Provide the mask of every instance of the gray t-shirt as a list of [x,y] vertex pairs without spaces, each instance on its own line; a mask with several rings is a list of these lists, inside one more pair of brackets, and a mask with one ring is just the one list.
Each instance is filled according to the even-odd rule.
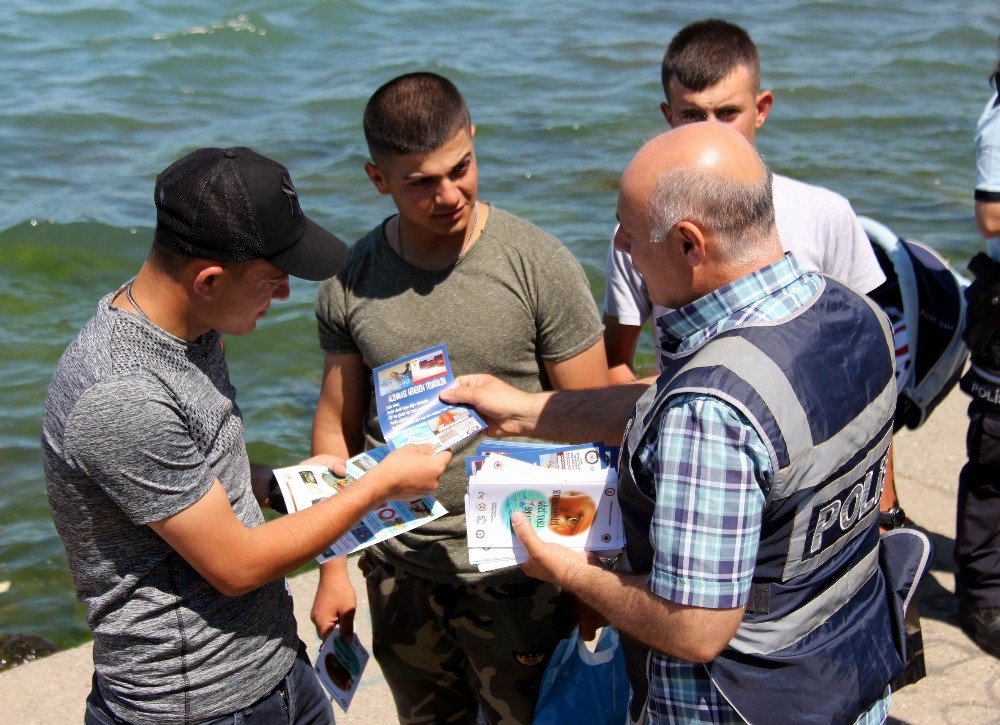
[[252,702],[273,689],[292,666],[298,644],[291,597],[281,579],[240,597],[224,597],[147,526],[192,506],[219,478],[240,521],[251,527],[264,523],[261,510],[252,493],[243,426],[218,333],[209,332],[196,343],[186,343],[136,315],[111,307],[109,294],[64,354],[50,383],[43,419],[42,446],[49,501],[56,528],[65,546],[78,597],[88,607],[88,622],[94,634],[94,661],[102,692],[114,714],[136,722],[188,722],[229,713]]
[[[551,387],[542,361],[563,361],[584,352],[601,339],[603,330],[589,285],[581,266],[561,242],[532,224],[494,207],[478,240],[460,262],[442,271],[422,271],[403,261],[385,242],[384,223],[357,242],[341,275],[321,283],[317,303],[320,342],[325,353],[359,353],[369,370],[442,342],[446,343],[455,375],[488,372],[520,389],[534,392]],[[517,569],[483,575],[468,563],[463,496],[467,489],[464,459],[476,445],[470,441],[453,449],[454,459],[443,475],[437,497],[450,514],[379,545],[379,554],[399,567],[435,581],[513,582],[524,577]],[[373,398],[363,428],[369,448],[383,443]]]

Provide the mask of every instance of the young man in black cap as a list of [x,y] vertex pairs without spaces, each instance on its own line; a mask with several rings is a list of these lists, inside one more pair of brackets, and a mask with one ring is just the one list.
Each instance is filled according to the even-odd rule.
[[[423,495],[432,490],[450,455],[430,456],[430,446],[398,451],[356,485],[305,511],[265,524],[253,492],[241,418],[223,355],[222,334],[248,334],[273,301],[289,296],[289,274],[318,281],[337,272],[347,255],[344,244],[305,217],[286,168],[247,149],[200,149],[177,161],[156,179],[157,226],[151,252],[138,276],[101,300],[96,313],[65,352],[50,384],[43,420],[42,443],[49,500],[56,527],[64,543],[79,598],[86,604],[94,639],[95,684],[87,703],[86,722],[332,722],[332,711],[296,635],[292,601],[282,577],[316,555],[364,513],[387,498]],[[340,460],[323,455],[311,461],[342,469]]]

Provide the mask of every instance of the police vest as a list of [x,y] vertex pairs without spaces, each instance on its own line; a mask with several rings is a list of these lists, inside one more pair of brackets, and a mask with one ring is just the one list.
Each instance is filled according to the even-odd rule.
[[[769,452],[773,479],[766,491],[760,543],[745,617],[729,645],[706,667],[715,686],[744,719],[752,723],[849,723],[884,695],[887,684],[903,667],[885,580],[879,567],[877,511],[884,478],[896,395],[891,334],[884,316],[869,301],[833,279],[824,278],[821,290],[796,314],[781,323],[757,323],[725,331],[694,350],[667,359],[663,373],[639,401],[626,431],[619,466],[619,496],[626,532],[624,567],[636,573],[650,573],[654,554],[648,538],[654,503],[653,484],[642,474],[637,456],[644,442],[657,435],[662,414],[672,397],[693,392],[719,398],[738,409],[759,433]],[[649,651],[634,642],[625,643],[633,690],[632,719],[638,721],[645,710]]]

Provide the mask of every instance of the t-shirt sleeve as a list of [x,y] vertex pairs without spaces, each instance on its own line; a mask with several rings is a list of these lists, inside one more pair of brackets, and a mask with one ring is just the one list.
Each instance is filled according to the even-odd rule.
[[867,294],[885,282],[885,276],[874,253],[869,239],[849,202],[844,197],[839,197],[837,207],[832,209],[827,222],[829,226],[826,231],[833,244],[825,244],[825,255],[823,272],[844,282],[863,294]]
[[318,290],[315,311],[320,345],[324,352],[330,354],[351,353],[358,352],[358,348],[350,332],[347,319],[346,285],[342,274],[321,282]]
[[994,98],[993,105],[986,109],[977,127],[976,140],[976,156],[977,160],[976,173],[975,200],[982,202],[1000,202],[1000,107]]
[[720,400],[700,395],[687,395],[672,403],[662,416],[654,467],[656,501],[649,535],[656,552],[649,580],[650,589],[660,597],[683,605],[717,609],[740,607],[747,601],[759,545],[765,489],[769,486],[771,471],[770,456],[758,433],[738,411]]
[[652,308],[645,282],[633,265],[631,256],[614,248],[613,234],[606,261],[606,288],[604,302],[604,311],[607,316],[615,318],[623,325],[642,326],[651,314]]
[[533,274],[537,291],[535,312],[538,335],[538,354],[544,360],[557,362],[569,359],[589,349],[603,337],[603,328],[586,275],[581,265],[564,245],[556,241],[552,252],[542,260],[537,261]]
[[155,380],[133,377],[127,380],[112,380],[92,386],[80,397],[67,420],[63,445],[66,460],[98,484],[135,524],[140,525],[162,520],[184,510],[202,498],[214,483],[215,475],[193,440],[184,415],[167,389]]

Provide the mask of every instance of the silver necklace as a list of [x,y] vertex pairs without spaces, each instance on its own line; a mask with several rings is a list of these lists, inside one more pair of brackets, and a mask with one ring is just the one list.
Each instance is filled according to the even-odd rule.
[[[455,263],[461,261],[471,248],[471,242],[478,224],[478,200],[475,200],[473,207],[472,222]],[[401,231],[401,216],[397,216],[396,232],[400,258],[404,261],[406,260],[403,239]],[[131,296],[129,293],[129,298],[131,301]]]
[[135,280],[131,280],[126,287],[126,295],[129,302],[144,320],[151,322],[149,318],[135,300],[132,293],[132,287]]

